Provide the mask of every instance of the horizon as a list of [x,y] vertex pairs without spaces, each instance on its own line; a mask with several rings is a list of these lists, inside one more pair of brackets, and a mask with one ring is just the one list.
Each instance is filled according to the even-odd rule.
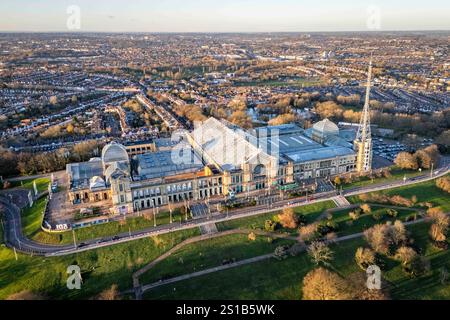
[[30,32],[48,33],[53,32],[122,33],[290,33],[313,32],[373,32],[450,31],[450,3],[442,0],[431,0],[425,3],[418,0],[393,2],[388,0],[364,0],[356,3],[349,0],[344,0],[339,3],[331,0],[320,0],[313,3],[304,1],[286,0],[279,1],[269,0],[231,0],[226,3],[212,3],[205,0],[190,1],[172,0],[161,2],[141,0],[126,3],[122,0],[98,1],[92,4],[87,0],[50,0],[37,2],[29,0],[3,0],[0,4],[0,33],[15,32],[21,33]]
[[379,30],[375,31],[361,30],[326,31],[252,31],[219,31],[215,32],[201,31],[188,31],[190,32],[180,31],[161,32],[155,31],[79,31],[72,31],[68,30],[64,31],[38,31],[24,30],[10,31],[0,30],[0,34],[74,34],[72,35],[81,34],[169,34],[216,34],[220,35],[229,34],[347,34],[345,33],[370,34],[397,33],[450,33],[450,29],[438,29],[422,30],[418,29],[416,30],[413,29],[409,30]]

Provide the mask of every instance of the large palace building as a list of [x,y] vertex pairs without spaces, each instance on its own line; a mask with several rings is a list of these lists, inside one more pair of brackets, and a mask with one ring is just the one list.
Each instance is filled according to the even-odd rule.
[[308,180],[352,172],[356,170],[357,157],[352,144],[355,138],[355,130],[341,130],[332,122],[325,119],[306,131],[293,124],[262,128],[246,131],[226,121],[210,118],[190,132],[184,132],[171,139],[157,139],[146,152],[138,154],[115,142],[104,146],[101,158],[93,158],[89,162],[70,164],[66,167],[70,183],[69,198],[75,204],[109,202],[112,214],[126,214],[141,210],[189,200],[198,200],[216,196],[237,195],[263,189],[279,188],[296,185]]

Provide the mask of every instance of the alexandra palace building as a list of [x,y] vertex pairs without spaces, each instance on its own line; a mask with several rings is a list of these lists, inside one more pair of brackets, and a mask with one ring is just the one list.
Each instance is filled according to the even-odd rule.
[[293,124],[260,128],[246,131],[224,120],[210,118],[197,126],[192,132],[183,132],[169,139],[157,139],[154,143],[154,148],[148,148],[148,152],[141,153],[114,142],[103,147],[101,158],[94,158],[87,162],[71,164],[67,165],[66,171],[70,182],[69,199],[74,204],[88,204],[94,206],[98,203],[107,203],[111,214],[126,214],[150,208],[219,196],[236,196],[264,189],[277,189],[288,186],[296,186],[307,180],[329,177],[355,171],[356,155],[352,143],[355,137],[355,132],[350,130],[341,130],[332,122],[326,119],[305,130]]

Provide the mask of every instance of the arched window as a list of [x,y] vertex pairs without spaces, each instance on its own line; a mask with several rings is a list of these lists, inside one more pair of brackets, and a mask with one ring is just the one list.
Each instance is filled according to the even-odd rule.
[[260,164],[261,165],[256,166],[253,172],[254,175],[257,176],[262,176],[266,175],[266,173],[265,166]]

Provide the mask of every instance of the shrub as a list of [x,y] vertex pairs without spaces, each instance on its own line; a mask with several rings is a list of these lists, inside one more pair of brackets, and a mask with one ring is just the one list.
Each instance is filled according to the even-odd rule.
[[374,220],[375,219],[377,221],[381,220],[383,217],[383,212],[380,210],[373,212],[372,216]]
[[273,232],[277,229],[278,223],[271,220],[266,220],[265,223],[264,227],[265,231],[269,232]]
[[303,226],[307,224],[307,219],[305,215],[301,214],[297,216],[298,220],[298,222],[299,226]]
[[256,241],[256,234],[254,232],[250,232],[252,233],[248,234],[248,240],[251,241]]
[[360,216],[361,215],[356,212],[357,211],[352,211],[350,212],[349,213],[349,217],[354,221],[358,220]]
[[317,237],[318,225],[318,223],[312,223],[314,224],[307,225],[300,228],[299,227],[299,232],[301,240],[306,241],[310,241]]
[[390,202],[394,205],[409,207],[412,207],[414,204],[412,200],[406,198],[399,195],[395,195],[390,198]]
[[369,266],[374,265],[376,262],[376,254],[372,249],[359,247],[356,251],[355,256],[355,260],[357,264],[362,270],[366,270]]
[[442,190],[448,193],[450,193],[450,177],[446,176],[447,177],[443,177],[436,180],[436,186]]
[[298,223],[298,219],[295,213],[294,213],[293,209],[289,208],[283,209],[283,213],[278,215],[278,218],[280,223],[284,228],[293,229],[297,227]]
[[371,209],[370,205],[366,204],[362,204],[360,207],[361,210],[366,214],[371,213]]
[[278,260],[283,260],[287,258],[288,257],[289,247],[290,246],[279,246],[275,249],[274,253],[274,257]]
[[386,214],[387,212],[387,215],[393,218],[396,218],[398,215],[398,211],[394,209],[387,209]]

